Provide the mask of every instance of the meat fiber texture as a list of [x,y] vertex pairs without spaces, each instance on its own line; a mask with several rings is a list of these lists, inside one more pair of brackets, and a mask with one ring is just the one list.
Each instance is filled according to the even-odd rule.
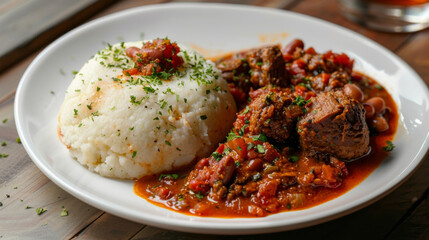
[[233,98],[228,89],[227,84],[212,62],[205,60],[200,54],[185,46],[178,44],[181,49],[180,55],[185,62],[179,73],[168,80],[160,80],[152,77],[123,75],[122,70],[134,67],[134,62],[125,55],[125,49],[132,46],[141,47],[143,42],[132,42],[110,46],[102,50],[86,63],[76,75],[69,87],[58,117],[59,138],[70,150],[71,155],[90,170],[103,176],[122,179],[136,179],[146,175],[168,171],[190,163],[195,159],[207,156],[226,135],[235,119],[236,107]]
[[341,91],[329,92],[319,94],[316,98],[312,98],[313,102],[305,117],[300,120],[297,126],[300,137],[300,143],[303,150],[312,153],[320,153],[331,154],[341,159],[352,160],[366,155],[370,149],[370,144],[369,130],[365,120],[365,111],[362,105],[356,101],[350,98]]

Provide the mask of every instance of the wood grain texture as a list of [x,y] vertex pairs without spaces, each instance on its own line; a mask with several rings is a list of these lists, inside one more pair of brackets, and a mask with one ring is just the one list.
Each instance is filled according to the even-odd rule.
[[424,198],[420,201],[417,202],[417,206],[407,218],[396,228],[388,235],[386,239],[391,240],[409,239],[413,239],[420,240],[429,239],[429,189],[425,194]]
[[65,19],[62,23],[52,27],[38,35],[37,37],[32,40],[20,45],[16,48],[8,53],[4,55],[0,58],[0,72],[4,71],[9,67],[24,59],[33,52],[38,50],[42,47],[46,46],[46,44],[51,42],[73,28],[81,24],[85,20],[92,16],[106,7],[112,4],[116,0],[102,0],[96,2],[83,10],[75,14],[70,17]]
[[89,226],[77,235],[71,239],[75,240],[92,239],[114,240],[129,239],[146,226],[141,224],[140,224],[123,219],[106,213],[97,219]]
[[[0,232],[4,238],[19,239],[32,239],[36,236],[41,239],[66,239],[71,237],[103,213],[101,211],[94,208],[73,197],[58,187],[39,171],[34,164],[26,164],[20,168],[19,174],[0,186],[0,200],[4,204],[0,209]],[[39,216],[36,212],[36,209],[42,207],[48,210]],[[63,207],[68,211],[68,216],[60,217]],[[13,157],[9,159],[15,160]]]
[[95,0],[77,0],[73,1],[63,0],[50,1],[42,0],[19,0],[14,2],[0,6],[0,12],[2,13],[0,16],[0,40],[3,44],[0,45],[0,56],[14,49],[18,46],[30,40],[42,32],[54,26],[58,23],[87,7],[95,2]]
[[422,78],[429,87],[429,29],[427,29],[417,34],[410,40],[408,44],[404,45],[397,53],[400,57],[410,65]]

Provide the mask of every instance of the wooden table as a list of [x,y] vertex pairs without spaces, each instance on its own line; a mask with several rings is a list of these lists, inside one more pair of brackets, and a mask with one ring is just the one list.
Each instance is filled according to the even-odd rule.
[[[7,146],[0,146],[0,153],[7,153],[8,157],[0,159],[0,235],[3,239],[171,239],[218,239],[219,236],[192,234],[165,230],[128,221],[104,212],[86,204],[62,190],[41,173],[38,168],[34,165],[22,146],[16,142],[17,134],[15,127],[13,113],[14,95],[16,87],[24,71],[40,50],[67,31],[83,23],[101,16],[132,7],[150,4],[169,2],[161,0],[138,1],[128,0],[121,2],[109,0],[99,1],[80,11],[71,18],[56,25],[32,40],[27,44],[0,59],[0,120],[8,119],[4,122],[0,121],[0,142],[6,141]],[[307,238],[313,239],[429,239],[429,161],[425,161],[415,173],[400,187],[379,201],[359,211],[339,219],[315,226],[288,232],[249,236],[227,236],[228,239],[287,239]],[[429,29],[417,33],[405,34],[392,34],[373,31],[350,22],[340,15],[336,0],[271,0],[267,1],[257,0],[235,0],[229,2],[280,8],[317,17],[338,24],[369,37],[397,54],[416,70],[428,85],[429,83]],[[35,207],[44,207],[49,210],[41,215],[36,215]],[[68,217],[59,217],[63,206],[68,212]],[[33,208],[26,209],[27,205]]]

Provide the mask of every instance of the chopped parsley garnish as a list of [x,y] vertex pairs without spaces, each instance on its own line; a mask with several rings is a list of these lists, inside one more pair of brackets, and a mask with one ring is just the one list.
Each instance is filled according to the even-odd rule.
[[261,154],[265,153],[265,150],[263,146],[259,144],[258,143],[257,148],[258,153],[263,153]]
[[306,105],[307,104],[311,102],[311,100],[310,99],[306,101],[303,99],[301,95],[297,95],[299,96],[294,100],[292,104],[299,106],[301,106],[301,107]]
[[50,93],[53,95],[55,95],[55,92],[51,90]]
[[48,210],[41,207],[39,208],[37,208],[36,211],[37,215],[40,215],[47,211]]
[[267,138],[265,134],[261,132],[261,134],[253,136],[252,137],[253,140],[257,141],[257,140],[265,142],[267,141]]
[[154,93],[156,90],[153,88],[148,86],[145,86],[144,88],[143,86],[143,90],[147,93]]
[[244,124],[240,130],[239,131],[239,135],[242,136],[244,135],[245,131],[245,130],[248,126],[248,124]]
[[238,161],[235,162],[236,167],[240,167],[240,162]]
[[204,197],[204,195],[199,192],[196,194],[195,195],[199,200],[200,202]]
[[299,157],[295,155],[294,155],[289,158],[289,162],[295,163],[296,162],[299,160]]
[[262,178],[261,174],[259,172],[254,175],[253,176],[253,181],[257,181]]
[[137,153],[136,151],[133,151],[132,156],[132,158],[136,158],[135,157]]
[[265,101],[267,105],[271,103],[272,101],[273,103],[273,99],[272,98],[274,97],[274,93],[272,92],[270,92],[268,96],[267,94]]
[[183,195],[184,194],[178,194],[178,198],[176,198],[180,201],[184,200],[185,199]]
[[0,153],[0,159],[3,158],[7,158],[8,156],[8,154],[4,153]]
[[262,66],[263,64],[263,62],[257,62],[256,65],[258,66]]
[[130,101],[132,104],[139,105],[142,103],[143,97],[139,102],[134,95],[131,95],[130,97]]
[[228,141],[232,140],[236,138],[240,138],[241,137],[237,135],[232,131],[228,133],[227,140]]
[[221,154],[217,152],[213,152],[212,154],[213,158],[217,161],[220,161],[222,158],[222,154]]
[[165,143],[169,146],[173,145],[169,142],[170,141],[165,140]]
[[3,125],[4,124],[9,120],[6,118],[2,120]]
[[161,106],[161,109],[164,109],[167,104],[166,100],[165,102],[164,100]]
[[386,141],[386,143],[387,145],[383,147],[383,150],[387,152],[388,152],[392,151],[395,147],[395,145],[390,141]]
[[1,146],[7,146],[7,144],[4,140],[1,144]]
[[77,114],[78,116],[78,110],[77,109],[73,109],[75,117]]
[[246,108],[243,112],[243,114],[244,114],[248,113],[250,109],[249,106],[246,106]]
[[373,86],[379,90],[383,90],[383,87],[381,85],[377,84]]
[[173,180],[177,180],[180,176],[179,174],[175,173],[171,174],[160,174],[159,179],[159,181],[163,180],[165,178],[171,179]]
[[99,92],[100,91],[100,87],[97,87],[97,92]]
[[60,214],[61,217],[66,216],[68,216],[68,211],[65,209],[63,209]]

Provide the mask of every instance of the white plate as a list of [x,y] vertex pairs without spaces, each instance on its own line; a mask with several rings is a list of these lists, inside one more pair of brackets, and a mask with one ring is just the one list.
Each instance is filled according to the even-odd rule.
[[[428,89],[419,76],[405,63],[389,51],[370,40],[344,28],[310,17],[286,11],[243,6],[212,4],[167,4],[142,7],[119,12],[90,22],[68,33],[51,44],[35,59],[23,75],[16,94],[15,109],[16,125],[23,144],[29,155],[44,174],[69,193],[93,206],[115,215],[138,222],[169,229],[202,233],[225,234],[252,234],[294,229],[327,221],[355,211],[375,201],[391,191],[400,184],[416,170],[428,148],[429,124],[429,109]],[[295,38],[302,38],[307,46],[314,46],[317,51],[322,52],[331,49],[337,52],[344,52],[356,60],[356,69],[376,78],[392,95],[398,106],[400,114],[400,122],[394,143],[396,148],[368,178],[352,190],[333,200],[309,209],[276,214],[262,218],[228,219],[188,216],[155,206],[134,194],[133,189],[133,182],[104,178],[90,172],[71,158],[65,146],[60,143],[56,134],[57,115],[67,87],[72,79],[72,71],[77,70],[94,54],[103,47],[105,42],[135,41],[142,39],[142,32],[145,39],[168,36],[172,40],[201,47],[204,54],[212,54],[257,46],[272,41],[284,44]]]

